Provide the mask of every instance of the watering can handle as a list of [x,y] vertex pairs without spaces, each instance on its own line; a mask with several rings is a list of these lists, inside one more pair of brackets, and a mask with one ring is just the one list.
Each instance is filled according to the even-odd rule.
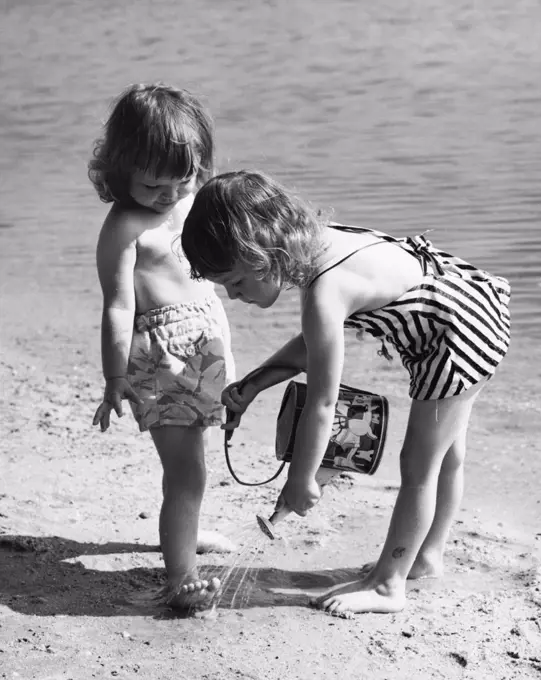
[[[235,412],[231,411],[230,409],[226,408],[226,424],[228,424],[234,420],[236,415]],[[230,429],[232,430],[225,430],[224,436],[226,444],[227,443],[231,440],[234,432],[234,429]]]

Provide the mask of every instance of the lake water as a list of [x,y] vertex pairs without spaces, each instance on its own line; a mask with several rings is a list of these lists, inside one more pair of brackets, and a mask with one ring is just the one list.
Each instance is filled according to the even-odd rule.
[[[0,200],[0,238],[3,295],[20,295],[21,303],[29,304],[36,323],[55,305],[56,314],[67,314],[74,301],[90,305],[98,323],[99,296],[94,267],[94,243],[105,212],[86,177],[86,163],[111,99],[129,83],[165,80],[202,95],[216,119],[219,168],[259,167],[292,185],[319,206],[333,208],[336,218],[402,235],[432,229],[431,238],[439,245],[512,280],[514,296],[512,310],[515,332],[541,338],[541,245],[540,214],[541,6],[538,0],[383,0],[377,4],[368,0],[196,0],[95,0],[88,2],[61,0],[4,0],[1,11]],[[284,324],[293,313],[288,297],[277,311]],[[236,304],[234,314],[239,320],[245,309]]]

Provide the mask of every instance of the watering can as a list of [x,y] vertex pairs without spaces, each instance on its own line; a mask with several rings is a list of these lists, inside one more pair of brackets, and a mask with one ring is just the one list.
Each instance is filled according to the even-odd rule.
[[[374,475],[381,461],[386,437],[389,407],[385,397],[341,384],[336,405],[331,437],[315,479],[322,489],[336,475],[343,471]],[[287,463],[292,460],[298,423],[305,404],[307,388],[306,384],[292,380],[288,384],[283,397],[277,421],[275,450],[277,459]],[[271,539],[275,538],[273,527],[293,511],[289,507],[282,505],[267,519],[257,514],[258,527]]]

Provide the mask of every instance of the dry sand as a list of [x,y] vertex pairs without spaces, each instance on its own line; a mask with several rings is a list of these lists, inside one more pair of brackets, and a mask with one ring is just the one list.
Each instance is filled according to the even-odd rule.
[[[390,397],[391,421],[384,461],[375,477],[344,475],[331,484],[317,508],[306,518],[290,517],[279,526],[281,541],[260,540],[254,514],[270,514],[283,477],[267,486],[250,488],[237,485],[227,471],[218,430],[208,458],[209,478],[201,524],[239,541],[239,555],[199,555],[202,573],[239,564],[212,618],[175,618],[152,599],[163,580],[163,562],[156,546],[161,470],[148,436],[141,435],[128,415],[103,434],[89,425],[101,392],[98,352],[99,301],[95,290],[55,304],[47,290],[35,299],[5,276],[2,337],[2,409],[0,527],[0,678],[83,680],[91,678],[313,680],[326,678],[392,680],[407,678],[485,679],[541,678],[541,606],[540,403],[541,352],[536,343],[516,337],[509,356],[478,401],[471,426],[464,502],[451,536],[444,579],[410,583],[407,609],[396,615],[362,615],[346,621],[309,608],[307,597],[340,580],[354,579],[356,568],[377,555],[385,534],[398,485],[398,453],[407,413],[406,376],[396,360],[391,366],[378,358],[370,342],[353,355],[346,381]],[[257,402],[233,440],[233,457],[238,473],[252,480],[263,479],[278,467],[273,452],[274,423],[283,388],[275,388]],[[253,368],[267,346],[273,348],[295,331],[279,323],[263,326],[253,313],[229,306],[240,373]],[[242,574],[247,579],[231,601]]]

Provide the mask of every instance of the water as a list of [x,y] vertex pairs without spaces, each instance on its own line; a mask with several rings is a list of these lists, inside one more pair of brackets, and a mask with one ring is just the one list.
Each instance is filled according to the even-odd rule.
[[[99,320],[99,299],[94,268],[94,244],[106,207],[100,204],[86,177],[86,162],[110,100],[130,82],[162,79],[201,93],[216,117],[219,167],[258,167],[277,175],[320,206],[334,208],[337,219],[388,230],[397,235],[432,229],[437,244],[511,279],[514,291],[512,310],[516,333],[541,338],[540,290],[541,272],[539,113],[541,98],[541,6],[537,0],[464,0],[450,3],[445,0],[335,0],[331,3],[281,0],[254,3],[247,0],[155,0],[151,2],[48,0],[4,0],[2,11],[0,142],[0,244],[2,264],[2,296],[32,309],[34,327],[47,322],[54,304],[55,322],[69,331],[70,309],[82,303]],[[274,324],[291,325],[293,298],[286,298],[274,315]],[[234,328],[246,321],[246,309],[234,305],[229,311]]]
[[214,601],[215,606],[225,606],[243,608],[248,604],[251,593],[257,580],[258,572],[257,566],[259,557],[263,552],[270,539],[262,533],[255,519],[241,528],[238,534],[238,540],[240,547],[230,564],[211,571],[205,578],[217,577],[221,585],[221,595]]

